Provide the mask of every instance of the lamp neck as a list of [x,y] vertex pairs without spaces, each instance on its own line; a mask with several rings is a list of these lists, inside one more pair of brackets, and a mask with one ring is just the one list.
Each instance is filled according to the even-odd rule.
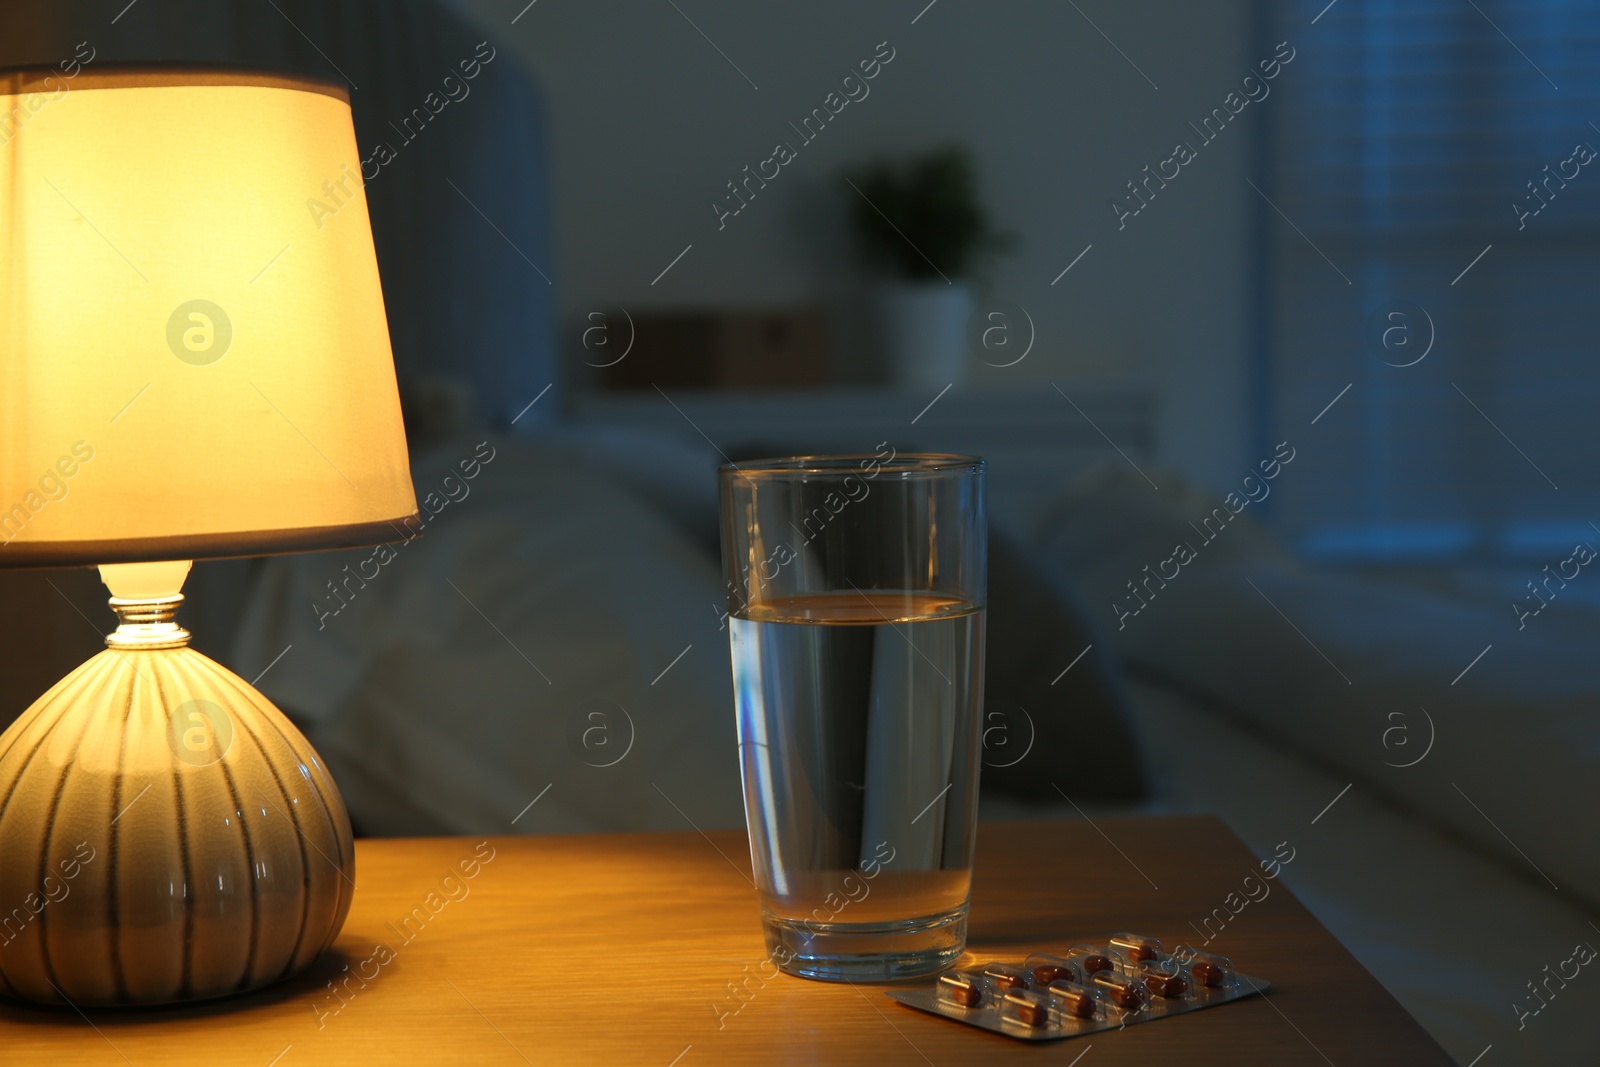
[[180,591],[190,566],[188,561],[167,562],[102,565],[100,569],[102,579],[113,594],[109,602],[119,621],[118,629],[106,638],[107,647],[115,649],[153,650],[188,646],[191,634],[175,622],[178,609],[185,599]]
[[146,599],[127,599],[112,597],[108,602],[120,621],[117,630],[106,637],[106,647],[117,649],[140,649],[149,650],[188,646],[191,634],[176,623],[177,610],[185,598],[179,593],[168,596]]

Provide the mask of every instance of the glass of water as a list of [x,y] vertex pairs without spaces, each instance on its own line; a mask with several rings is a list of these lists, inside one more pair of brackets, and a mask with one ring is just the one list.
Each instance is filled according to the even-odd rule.
[[986,579],[985,463],[971,456],[897,453],[885,443],[875,454],[786,458],[725,465],[719,471],[728,621],[747,824],[767,946],[775,964],[788,973],[827,980],[886,980],[934,973],[952,964],[964,951],[975,832],[982,708]]

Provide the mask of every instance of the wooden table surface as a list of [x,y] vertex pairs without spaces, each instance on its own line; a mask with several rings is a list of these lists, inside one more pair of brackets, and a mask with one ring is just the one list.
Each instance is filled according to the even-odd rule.
[[[1278,881],[1265,899],[1245,905],[1210,946],[1274,985],[1269,994],[1167,1020],[1045,1045],[1027,1044],[920,1013],[887,999],[881,987],[813,982],[777,974],[765,960],[743,833],[671,834],[357,841],[356,900],[337,946],[304,976],[256,994],[197,1007],[114,1013],[37,1009],[0,1002],[0,1062],[8,1064],[217,1064],[288,1067],[310,1064],[638,1064],[684,1067],[715,1063],[936,1064],[990,1063],[1003,1058],[1066,1065],[1087,1051],[1082,1067],[1130,1064],[1328,1065],[1450,1064],[1446,1054]],[[1176,941],[1196,941],[1193,929],[1258,869],[1257,859],[1215,818],[1180,817],[1013,823],[981,824],[969,941],[973,959],[1013,958],[1126,929]],[[481,860],[472,879],[445,880],[460,860]],[[327,983],[350,975],[341,1000]]]

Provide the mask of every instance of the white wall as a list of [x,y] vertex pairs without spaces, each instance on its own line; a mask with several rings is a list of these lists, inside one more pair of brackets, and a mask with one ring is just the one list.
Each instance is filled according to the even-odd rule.
[[[574,345],[584,312],[618,304],[635,307],[838,303],[860,288],[844,223],[852,194],[839,171],[875,155],[913,152],[950,139],[969,144],[980,160],[983,189],[1002,226],[1018,233],[1022,246],[990,269],[994,296],[1026,306],[1037,324],[1038,344],[1025,362],[1001,371],[979,366],[974,385],[1123,378],[1156,383],[1163,391],[1163,449],[1167,462],[1215,485],[1233,482],[1246,462],[1245,377],[1250,312],[1245,253],[1250,204],[1248,129],[1274,101],[1251,106],[1210,146],[1189,129],[1239,85],[1256,61],[1245,0],[1212,2],[1080,0],[1079,5],[939,0],[912,24],[926,0],[861,5],[842,0],[783,5],[686,0],[657,0],[524,0],[457,0],[525,61],[544,87],[550,116],[560,293],[568,348]],[[897,51],[864,100],[847,107],[812,144],[802,146],[791,128],[885,39]],[[801,155],[721,232],[711,206],[744,165],[766,159],[778,140],[796,143]],[[1109,205],[1142,169],[1168,157],[1180,138],[1201,147],[1198,158],[1121,231]],[[1154,88],[1084,17],[1088,15],[1160,89]],[[1050,281],[1091,242],[1094,248],[1054,287]],[[654,287],[650,282],[691,242],[693,249]]]

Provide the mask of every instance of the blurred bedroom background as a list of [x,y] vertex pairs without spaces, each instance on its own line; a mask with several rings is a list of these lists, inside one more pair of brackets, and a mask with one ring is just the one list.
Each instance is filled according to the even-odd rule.
[[[199,564],[188,586],[195,645],[256,683],[300,723],[334,770],[360,833],[568,832],[741,824],[713,471],[725,459],[808,451],[957,450],[990,460],[993,549],[984,813],[988,817],[1215,810],[1262,856],[1292,846],[1282,879],[1463,1064],[1492,1043],[1496,1062],[1567,1063],[1593,1049],[1600,1025],[1575,1002],[1536,1009],[1531,981],[1600,932],[1600,578],[1587,572],[1600,544],[1593,295],[1599,282],[1600,8],[1572,0],[1333,0],[1023,4],[563,0],[5,0],[0,63],[239,62],[349,80],[425,531],[396,549]],[[99,646],[111,618],[92,572],[0,574],[5,598],[30,610],[1,612],[0,726]],[[308,189],[308,208],[335,227],[344,194]],[[1130,879],[1139,856],[1096,858]]]

